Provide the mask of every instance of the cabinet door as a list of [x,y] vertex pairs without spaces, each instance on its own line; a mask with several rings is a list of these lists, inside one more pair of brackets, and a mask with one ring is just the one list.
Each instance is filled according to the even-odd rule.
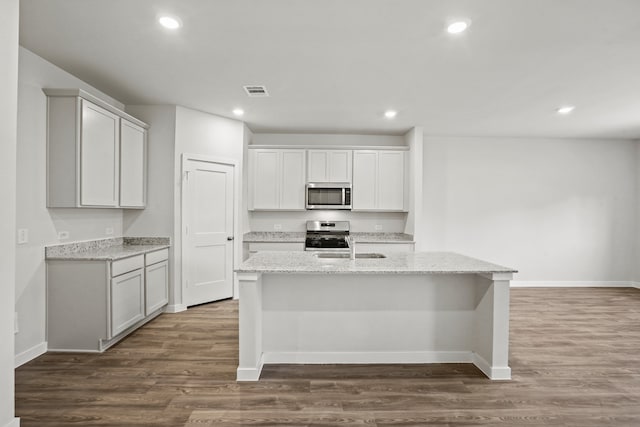
[[280,152],[277,150],[250,150],[250,160],[253,160],[250,166],[250,170],[253,174],[253,178],[251,182],[253,186],[253,194],[252,198],[253,204],[253,209],[278,209],[280,197],[279,163]]
[[352,151],[348,150],[341,150],[337,151],[333,151],[329,152],[327,168],[328,182],[352,182]]
[[278,208],[288,210],[305,210],[305,150],[282,150],[281,155],[281,165],[280,167],[281,177],[280,204]]
[[404,184],[405,180],[404,167],[405,152],[399,151],[380,151],[378,154],[378,177],[377,181],[378,185],[377,206],[378,210],[403,210],[404,206]]
[[307,154],[308,164],[308,175],[307,177],[309,182],[328,182],[327,169],[329,152],[322,150],[308,150]]
[[116,336],[145,317],[144,310],[144,269],[138,269],[111,279],[111,308],[110,312],[111,316],[111,333],[109,338]]
[[377,193],[377,165],[378,155],[377,151],[359,150],[354,152],[353,157],[353,191],[352,202],[353,210],[371,210],[376,209],[377,205],[376,201]]
[[145,280],[146,284],[145,289],[146,290],[145,294],[145,317],[162,307],[168,303],[168,261],[164,261],[159,263],[146,267],[145,276]]
[[146,150],[146,130],[121,118],[120,127],[120,207],[144,208],[145,204],[145,192]]
[[118,128],[120,119],[114,114],[85,100],[82,100],[82,112],[80,146],[80,206],[103,206],[114,207],[118,205],[118,197],[119,133]]

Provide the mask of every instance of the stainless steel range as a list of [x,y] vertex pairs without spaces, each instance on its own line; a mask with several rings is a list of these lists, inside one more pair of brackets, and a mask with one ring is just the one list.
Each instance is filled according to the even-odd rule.
[[305,246],[305,251],[336,251],[341,250],[348,251],[349,249],[346,239],[349,235],[350,226],[349,221],[306,221],[307,228]]

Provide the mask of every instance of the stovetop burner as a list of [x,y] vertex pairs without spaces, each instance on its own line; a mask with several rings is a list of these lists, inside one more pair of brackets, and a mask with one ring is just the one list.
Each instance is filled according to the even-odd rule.
[[349,248],[345,239],[349,234],[350,225],[348,221],[307,221],[307,230],[305,242],[305,250],[345,250]]

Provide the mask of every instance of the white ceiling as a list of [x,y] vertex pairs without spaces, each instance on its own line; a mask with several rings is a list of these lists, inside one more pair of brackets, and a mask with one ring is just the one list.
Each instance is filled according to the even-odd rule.
[[[413,126],[423,126],[427,135],[640,138],[640,0],[154,0],[21,0],[20,44],[126,104],[176,104],[232,118],[231,109],[241,106],[246,112],[244,119],[252,130],[260,132],[340,132],[401,134]],[[473,23],[466,34],[454,38],[444,31],[447,21],[463,16]],[[156,19],[163,12],[179,16],[185,25],[174,33],[159,26]],[[248,98],[241,87],[246,84],[266,84],[270,98]],[[558,117],[553,109],[566,103],[577,105],[573,115]],[[393,121],[383,118],[385,109],[399,110]]]

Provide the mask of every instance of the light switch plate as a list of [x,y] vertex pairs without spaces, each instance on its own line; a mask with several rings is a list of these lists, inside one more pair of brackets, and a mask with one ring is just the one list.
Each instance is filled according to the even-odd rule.
[[282,225],[280,224],[274,224],[274,230],[282,230]]
[[375,231],[382,231],[383,228],[382,225],[376,224],[374,228],[375,228]]
[[112,227],[107,227],[105,230],[105,234],[108,235],[113,235],[114,233],[114,228]]
[[18,229],[18,233],[17,242],[19,244],[24,244],[28,243],[29,237],[28,229]]
[[68,239],[69,237],[69,232],[67,231],[61,231],[56,235],[58,235],[58,239],[61,240]]

